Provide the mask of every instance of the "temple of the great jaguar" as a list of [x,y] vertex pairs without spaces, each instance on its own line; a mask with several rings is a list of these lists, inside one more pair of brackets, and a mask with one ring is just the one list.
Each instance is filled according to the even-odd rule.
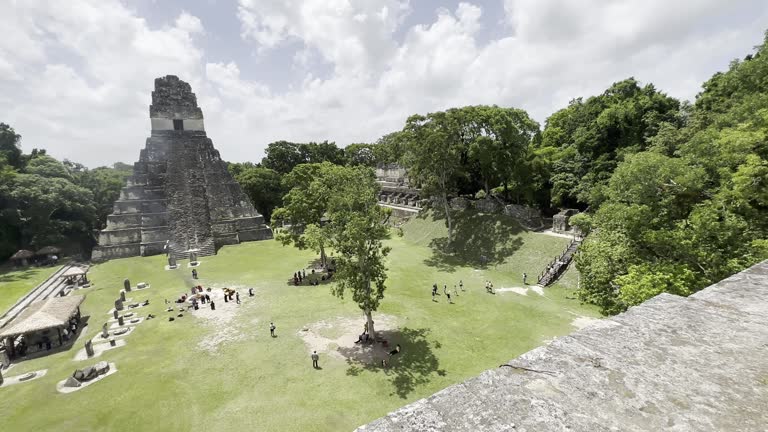
[[176,258],[185,258],[191,249],[201,256],[214,254],[223,245],[272,238],[272,232],[228,171],[226,165],[205,133],[203,115],[189,84],[174,76],[170,75],[156,79],[150,107],[151,133],[118,200],[114,204],[113,213],[108,216],[107,227],[99,233],[99,244],[93,251],[92,260],[97,261],[134,256],[145,256],[163,253],[166,247]]

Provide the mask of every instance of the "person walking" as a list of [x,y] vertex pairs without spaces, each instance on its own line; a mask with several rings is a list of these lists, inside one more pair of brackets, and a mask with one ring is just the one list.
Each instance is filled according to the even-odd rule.
[[236,297],[236,302],[237,304],[241,304],[240,295],[239,296],[239,291],[235,293]]
[[192,269],[192,271],[191,271],[193,279],[198,279],[198,273],[196,269]]
[[273,322],[270,322],[270,328],[269,326],[270,332],[271,337],[275,337],[275,331],[276,327]]
[[522,275],[523,277],[523,284],[526,285],[527,285],[527,275],[524,271]]
[[254,295],[254,291],[252,287],[250,287],[248,293],[249,291],[249,296],[253,297]]
[[434,285],[431,291],[432,297],[432,301],[434,302],[438,301],[435,299],[436,293],[436,289],[435,291]]
[[461,291],[465,291],[464,288],[462,279],[461,281],[460,279],[459,286],[461,290]]
[[457,287],[454,283],[453,291],[454,289],[454,295],[457,296],[458,296],[458,292]]
[[319,356],[316,351],[313,351],[311,357],[314,370],[319,368],[318,362],[319,360]]

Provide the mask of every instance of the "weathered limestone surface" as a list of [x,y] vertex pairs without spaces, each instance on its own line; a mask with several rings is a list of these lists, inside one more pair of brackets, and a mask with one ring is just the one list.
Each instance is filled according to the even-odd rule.
[[94,249],[92,260],[97,261],[139,255],[145,256],[163,253],[165,244],[169,241],[171,252],[178,258],[185,258],[187,249],[200,249],[199,256],[215,254],[222,245],[272,238],[272,233],[228,171],[224,162],[205,133],[202,113],[189,84],[170,75],[156,79],[150,109],[152,131],[128,181],[114,205],[114,213],[108,216],[107,228],[100,232],[98,247]]
[[662,294],[618,316],[600,322],[513,359],[509,364],[537,371],[501,367],[417,401],[363,427],[357,431],[716,431],[765,431],[768,420],[768,260],[687,298]]
[[375,173],[377,182],[380,186],[380,190],[378,198],[380,204],[391,208],[395,211],[400,210],[405,212],[400,216],[407,216],[413,213],[417,213],[421,207],[421,201],[419,197],[420,191],[410,185],[406,170],[402,167],[396,164],[383,164],[376,167]]

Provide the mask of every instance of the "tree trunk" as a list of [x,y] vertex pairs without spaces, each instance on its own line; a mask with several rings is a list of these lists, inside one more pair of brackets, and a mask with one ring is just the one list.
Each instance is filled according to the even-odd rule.
[[489,185],[487,180],[485,180],[484,183],[484,189],[487,197],[488,196],[490,195]]
[[321,264],[324,268],[327,267],[327,257],[325,253],[324,246],[322,245],[320,245],[320,254]]
[[366,321],[368,325],[368,332],[370,340],[374,343],[375,343],[376,339],[376,333],[374,325],[374,322],[372,318],[372,311],[370,310],[365,310]]
[[443,196],[444,208],[445,212],[447,225],[448,229],[448,238],[447,247],[450,249],[452,243],[453,231],[452,221],[450,213],[450,208],[447,195],[444,191]]

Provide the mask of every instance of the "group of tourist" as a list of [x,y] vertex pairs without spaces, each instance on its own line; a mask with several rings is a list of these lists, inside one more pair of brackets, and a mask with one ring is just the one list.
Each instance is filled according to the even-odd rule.
[[[453,285],[453,290],[454,296],[458,296],[459,290],[465,291],[463,283],[463,280],[460,280],[458,284],[458,289],[456,284]],[[438,290],[438,286],[435,282],[432,287],[432,301],[437,302],[436,296],[439,296]],[[443,292],[447,299],[449,303],[453,303],[451,295],[446,283],[445,285],[444,283]]]
[[304,269],[298,271],[293,274],[293,284],[296,286],[302,285],[307,278],[309,285],[313,286],[317,286],[321,283],[319,282],[328,280],[332,277],[333,273],[333,268],[327,268],[327,273],[322,273],[318,281],[314,267],[311,271],[310,278],[308,279],[306,273],[306,270]]

